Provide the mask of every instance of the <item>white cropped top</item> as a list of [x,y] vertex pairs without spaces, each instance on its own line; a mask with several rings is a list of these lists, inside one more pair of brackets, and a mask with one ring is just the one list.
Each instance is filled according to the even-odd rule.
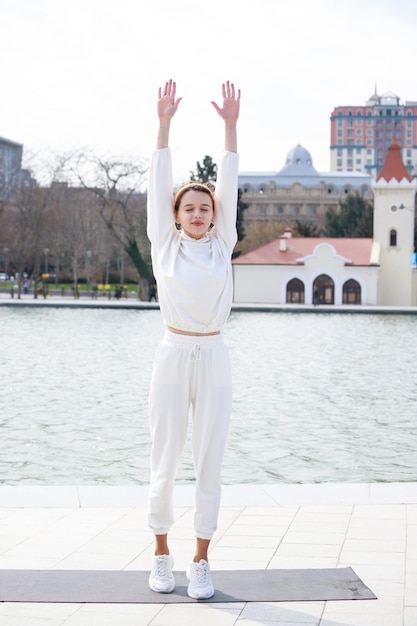
[[233,152],[224,152],[218,171],[215,194],[216,200],[215,227],[204,238],[196,240],[176,230],[173,208],[173,180],[170,148],[155,151],[151,162],[148,195],[148,217],[147,228],[151,246],[152,262],[154,275],[157,282],[159,303],[165,325],[181,330],[193,333],[209,333],[221,330],[230,313],[233,295],[231,256],[237,240],[236,224],[238,165],[238,154]]

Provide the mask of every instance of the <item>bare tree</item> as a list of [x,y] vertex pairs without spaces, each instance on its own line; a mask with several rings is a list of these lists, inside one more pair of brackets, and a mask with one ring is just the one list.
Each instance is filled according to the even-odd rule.
[[91,256],[97,245],[97,229],[96,208],[89,194],[82,188],[73,188],[64,183],[53,183],[53,200],[50,213],[51,228],[49,232],[49,245],[57,283],[58,281],[58,273],[63,270],[72,275],[73,289],[74,295],[78,296],[78,285],[81,272],[86,279],[90,279],[89,267]]
[[99,213],[105,225],[119,245],[126,253],[137,270],[139,277],[149,285],[154,281],[150,269],[150,252],[149,243],[146,236],[146,197],[141,188],[146,170],[142,165],[125,159],[105,159],[91,154],[79,153],[73,161],[72,171],[77,177],[79,184],[97,199]]
[[[36,280],[41,270],[41,263],[43,256],[43,252],[47,246],[48,235],[47,230],[47,215],[51,200],[52,189],[39,187],[34,179],[30,179],[15,189],[13,206],[9,209],[10,254],[14,261],[18,275],[18,298],[21,296],[23,273],[29,270]],[[36,284],[35,286],[35,298],[37,295]]]

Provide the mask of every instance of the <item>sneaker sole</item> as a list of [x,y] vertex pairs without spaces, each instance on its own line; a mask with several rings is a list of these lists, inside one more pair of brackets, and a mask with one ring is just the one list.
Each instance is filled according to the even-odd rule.
[[168,588],[163,590],[159,589],[153,587],[151,583],[149,581],[149,587],[153,592],[165,594],[171,593],[174,591],[175,587],[175,582],[173,583],[171,587]]
[[191,592],[187,589],[187,593],[190,598],[198,600],[209,599],[214,596],[214,590],[208,594],[202,595],[195,594]]
[[149,587],[153,592],[161,594],[168,594],[173,592],[175,588],[175,586],[167,590],[159,590],[154,588],[150,586]]

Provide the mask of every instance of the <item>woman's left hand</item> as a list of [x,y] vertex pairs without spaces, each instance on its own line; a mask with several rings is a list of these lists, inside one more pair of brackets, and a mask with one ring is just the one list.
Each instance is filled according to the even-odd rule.
[[223,104],[222,108],[214,101],[211,102],[216,111],[225,122],[237,122],[239,116],[240,104],[240,88],[236,93],[234,84],[228,81],[222,85]]

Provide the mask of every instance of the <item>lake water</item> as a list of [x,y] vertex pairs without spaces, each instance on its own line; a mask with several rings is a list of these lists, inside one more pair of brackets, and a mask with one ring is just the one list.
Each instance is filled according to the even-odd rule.
[[[417,481],[417,318],[411,315],[314,314],[269,312],[233,312],[224,332],[231,352],[234,375],[233,417],[223,470],[224,484],[275,483]],[[159,310],[79,309],[0,307],[0,483],[10,485],[96,485],[149,484],[148,388],[154,351],[164,331]],[[180,484],[194,480],[189,439],[178,474]]]

